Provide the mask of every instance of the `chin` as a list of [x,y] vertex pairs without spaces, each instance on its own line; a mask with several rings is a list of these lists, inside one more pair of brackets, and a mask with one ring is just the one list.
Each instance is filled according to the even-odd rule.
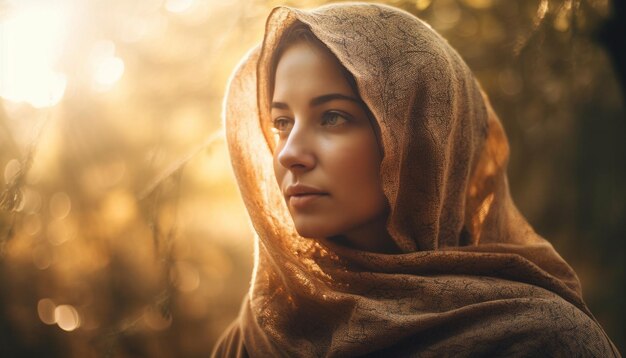
[[329,224],[322,225],[311,223],[296,223],[295,226],[296,230],[300,236],[307,238],[324,238],[333,236],[337,235],[340,231],[332,228]]
[[296,226],[296,230],[299,235],[305,238],[316,238],[327,237],[323,234],[321,233],[324,232],[319,230],[301,229],[297,227]]

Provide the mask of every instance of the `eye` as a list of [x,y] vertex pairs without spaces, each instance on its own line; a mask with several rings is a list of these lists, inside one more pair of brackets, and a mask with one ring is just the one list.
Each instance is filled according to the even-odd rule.
[[283,117],[277,117],[279,118],[275,118],[272,122],[274,132],[285,132],[290,130],[292,126],[292,122],[289,118]]
[[325,126],[329,126],[331,127],[338,126],[348,121],[347,116],[341,113],[335,111],[331,111],[329,112],[325,112],[322,116],[322,125]]

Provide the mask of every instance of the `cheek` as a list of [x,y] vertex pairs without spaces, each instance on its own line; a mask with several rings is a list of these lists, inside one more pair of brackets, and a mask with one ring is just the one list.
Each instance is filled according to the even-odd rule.
[[371,134],[366,135],[356,136],[347,140],[340,146],[332,151],[333,155],[327,158],[328,171],[336,185],[337,194],[345,205],[350,205],[351,209],[360,212],[368,212],[377,211],[386,205],[379,176],[381,159],[377,149],[377,144]]

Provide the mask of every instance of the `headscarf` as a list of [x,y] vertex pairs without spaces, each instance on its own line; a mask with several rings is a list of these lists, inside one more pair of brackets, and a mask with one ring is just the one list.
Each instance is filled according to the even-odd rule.
[[[378,4],[347,3],[330,5],[307,11],[286,7],[275,8],[269,15],[262,44],[249,52],[232,75],[223,107],[228,147],[239,188],[256,233],[254,270],[250,289],[244,301],[236,326],[239,342],[251,356],[268,357],[334,357],[387,354],[403,356],[462,355],[577,355],[584,353],[595,356],[620,356],[583,301],[578,277],[548,242],[536,233],[516,208],[510,196],[506,174],[509,149],[503,127],[469,68],[447,41],[421,20],[402,10]],[[324,238],[303,238],[297,233],[271,167],[274,144],[263,123],[269,123],[270,66],[282,33],[298,20],[307,25],[356,79],[359,94],[378,124],[384,153],[380,172],[384,192],[390,206],[387,228],[402,254],[369,253],[340,245]]]

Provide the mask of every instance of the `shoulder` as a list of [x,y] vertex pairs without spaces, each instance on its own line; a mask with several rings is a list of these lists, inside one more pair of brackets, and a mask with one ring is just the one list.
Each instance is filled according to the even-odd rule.
[[226,357],[230,358],[232,357],[245,358],[249,357],[244,345],[243,339],[239,322],[239,319],[237,319],[231,323],[218,339],[212,353],[211,358],[217,358]]
[[392,347],[376,352],[370,356],[405,356],[436,357],[442,356],[475,357],[619,357],[621,356],[603,330],[593,318],[567,301],[555,296],[551,298],[514,298],[487,302],[462,309],[463,314],[450,315],[448,319],[442,320],[440,324],[425,332],[408,337]]
[[551,351],[553,356],[610,357],[620,357],[619,353],[601,326],[591,314],[587,313],[563,299],[558,299],[544,302],[540,307],[539,313],[534,320],[534,327],[539,335],[543,340],[545,345],[540,349],[545,353],[547,348]]
[[558,357],[619,357],[620,355],[600,325],[590,316],[574,305],[560,298],[551,299],[523,299],[513,300],[511,310],[506,310],[490,321],[493,335],[486,340],[484,350],[493,356],[535,356]]

